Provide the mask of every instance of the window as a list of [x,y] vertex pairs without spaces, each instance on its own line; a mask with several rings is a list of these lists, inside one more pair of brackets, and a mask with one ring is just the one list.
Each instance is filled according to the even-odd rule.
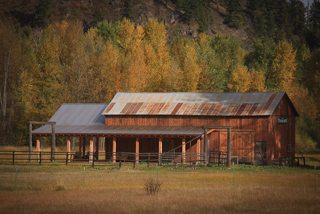
[[287,147],[287,152],[291,152],[291,144],[288,144]]

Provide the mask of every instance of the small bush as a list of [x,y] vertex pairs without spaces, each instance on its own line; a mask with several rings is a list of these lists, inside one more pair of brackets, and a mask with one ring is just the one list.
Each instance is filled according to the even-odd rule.
[[150,178],[146,180],[144,184],[144,189],[145,189],[147,194],[150,195],[154,195],[159,192],[160,189],[162,185],[163,184],[159,182],[154,180],[153,178]]
[[56,187],[56,191],[64,191],[65,189],[65,187],[60,185]]

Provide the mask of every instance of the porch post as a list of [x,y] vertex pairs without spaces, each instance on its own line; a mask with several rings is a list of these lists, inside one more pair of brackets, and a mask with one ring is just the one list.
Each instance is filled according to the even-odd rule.
[[29,122],[29,162],[31,162],[32,158],[32,124],[33,123]]
[[182,138],[182,156],[183,164],[185,164],[185,160],[186,150],[186,144],[185,146],[186,139],[184,138]]
[[79,138],[79,154],[81,155],[82,139],[81,135]]
[[36,145],[37,157],[37,161],[40,162],[40,137],[37,136],[36,139]]
[[[105,136],[104,141],[105,155],[105,159],[107,162],[107,139]],[[111,157],[111,156],[110,155],[110,157]]]
[[207,133],[207,128],[205,127],[203,127],[204,131],[204,145],[205,159],[205,163],[208,164],[210,160],[209,159],[208,153],[209,155],[208,148]]
[[52,134],[51,139],[52,141],[51,146],[52,144],[51,157],[51,161],[55,161],[56,144],[55,131],[55,124],[51,124],[52,128]]
[[227,147],[227,167],[230,168],[231,166],[231,128],[228,128],[228,132]]
[[198,138],[197,140],[196,149],[196,153],[197,157],[196,160],[197,158],[197,163],[200,163],[200,157],[201,159],[200,154],[200,138]]
[[136,163],[139,163],[139,139],[137,136],[136,141],[136,152],[135,150],[136,154],[135,155],[135,159]]
[[99,157],[98,159],[99,156],[99,137],[96,137],[96,146],[97,158],[98,161]]
[[85,157],[86,153],[85,155],[86,151],[86,137],[83,137],[83,155],[81,156]]
[[159,138],[159,152],[158,150],[159,156],[159,160],[158,158],[159,165],[161,161],[162,149],[162,138]]
[[116,163],[116,137],[113,137],[113,142],[112,153],[112,157],[113,161],[111,162]]
[[68,136],[67,139],[67,153],[68,159],[67,157],[69,163],[70,161],[70,136]]
[[93,159],[93,137],[90,137],[90,149],[89,160],[89,164],[92,163]]

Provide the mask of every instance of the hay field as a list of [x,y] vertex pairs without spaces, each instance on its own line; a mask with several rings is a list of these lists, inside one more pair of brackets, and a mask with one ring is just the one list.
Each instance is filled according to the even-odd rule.
[[[193,168],[182,168],[174,169],[170,167],[158,168],[154,166],[149,168],[141,167],[134,169],[130,166],[124,166],[120,170],[102,166],[91,167],[87,165],[84,172],[83,166],[77,165],[67,166],[59,165],[0,165],[0,213],[7,213],[290,213],[318,213],[320,209],[320,170],[315,171],[312,167],[301,168],[297,167],[282,167],[236,166],[234,171],[223,167]],[[147,195],[144,189],[144,182],[149,178],[157,179],[164,184],[156,196]],[[317,189],[315,191],[315,172],[316,174]]]

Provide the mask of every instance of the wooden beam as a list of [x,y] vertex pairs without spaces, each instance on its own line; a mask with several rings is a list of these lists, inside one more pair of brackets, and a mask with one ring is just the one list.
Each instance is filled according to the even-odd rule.
[[31,162],[32,158],[32,123],[29,123],[29,162]]
[[37,161],[40,162],[40,137],[36,137],[36,145],[37,157]]
[[200,163],[200,138],[197,139],[196,149],[197,159],[197,163]]
[[51,153],[52,151],[51,161],[55,161],[56,144],[55,131],[55,123],[51,123],[52,129],[52,133],[51,137],[52,143],[52,149]]
[[159,156],[159,158],[158,162],[160,165],[161,160],[162,150],[163,145],[162,140],[162,138],[159,138],[159,146],[158,144],[159,148],[158,150]]
[[186,139],[184,138],[182,138],[182,158],[183,162],[182,160],[183,164],[185,164],[185,160],[186,150],[186,146],[185,142],[186,144]]
[[136,153],[135,159],[136,163],[139,163],[139,139],[137,136],[136,141],[136,149],[135,153]]
[[111,162],[116,163],[116,137],[113,137],[113,139],[112,152],[113,152],[112,157],[113,161]]
[[79,154],[81,155],[82,139],[81,135],[79,138]]
[[81,156],[85,157],[86,153],[85,155],[86,151],[86,137],[83,137],[83,146],[82,144],[83,148],[83,155]]
[[231,166],[231,128],[228,128],[228,132],[227,147],[227,167],[230,168]]
[[205,161],[206,164],[209,164],[209,157],[208,155],[210,151],[208,151],[208,147],[207,136],[207,129],[208,128],[204,127],[204,143]]
[[90,137],[90,149],[89,160],[89,164],[92,163],[93,159],[93,137]]
[[97,157],[97,161],[99,158],[98,159],[99,155],[99,137],[94,138],[96,139],[96,147]]
[[70,137],[71,136],[67,137],[67,151],[68,159],[67,157],[69,163],[70,161]]

